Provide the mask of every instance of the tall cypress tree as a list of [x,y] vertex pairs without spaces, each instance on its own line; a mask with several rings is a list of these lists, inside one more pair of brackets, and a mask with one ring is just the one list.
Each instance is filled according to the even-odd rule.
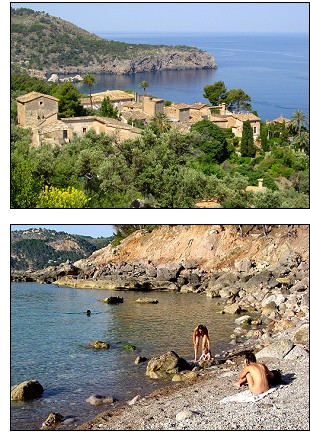
[[253,131],[251,126],[249,120],[248,120],[243,123],[243,129],[241,143],[241,156],[246,157],[255,157],[256,151],[255,145],[254,144]]
[[260,126],[260,135],[261,147],[265,152],[268,148],[268,129],[266,123],[263,121],[261,121]]

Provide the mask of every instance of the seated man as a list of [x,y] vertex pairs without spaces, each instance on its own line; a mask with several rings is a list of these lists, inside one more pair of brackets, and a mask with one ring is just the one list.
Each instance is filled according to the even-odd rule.
[[240,373],[240,377],[239,381],[235,383],[235,386],[240,387],[243,385],[248,384],[250,391],[254,394],[260,394],[268,391],[270,387],[269,380],[273,378],[273,373],[269,370],[265,364],[261,363],[257,363],[255,355],[251,352],[245,354],[245,366]]

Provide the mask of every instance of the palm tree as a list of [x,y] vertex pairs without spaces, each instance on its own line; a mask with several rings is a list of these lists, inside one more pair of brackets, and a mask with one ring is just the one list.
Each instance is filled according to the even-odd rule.
[[165,114],[161,112],[159,112],[151,119],[150,123],[150,127],[154,130],[153,131],[160,133],[164,133],[170,130],[171,128],[171,126],[167,120],[167,118]]
[[89,89],[90,102],[91,108],[91,109],[93,108],[92,103],[91,88],[95,83],[95,77],[92,75],[88,73],[83,78],[83,83],[84,85],[88,85]]
[[298,138],[300,135],[302,126],[307,124],[308,122],[306,118],[306,114],[299,109],[292,114],[291,121],[293,125],[293,126],[297,127],[298,134]]
[[149,85],[148,81],[143,81],[138,85],[144,90],[144,94],[145,92],[147,87],[149,87]]

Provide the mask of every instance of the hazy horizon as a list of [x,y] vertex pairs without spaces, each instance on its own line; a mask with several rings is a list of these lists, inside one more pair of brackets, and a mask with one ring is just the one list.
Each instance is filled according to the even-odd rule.
[[195,32],[216,33],[240,33],[240,29],[244,33],[309,33],[309,4],[305,3],[233,2],[171,2],[164,3],[142,2],[74,2],[56,3],[58,2],[34,3],[23,2],[21,3],[11,3],[11,7],[15,9],[22,7],[44,12],[70,22],[92,33],[104,32],[109,33],[191,33]]

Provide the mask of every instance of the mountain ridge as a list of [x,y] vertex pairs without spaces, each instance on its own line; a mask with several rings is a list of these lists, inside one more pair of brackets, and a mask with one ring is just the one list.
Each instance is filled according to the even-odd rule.
[[209,68],[216,68],[214,57],[209,53],[193,47],[141,44],[129,44],[105,39],[76,26],[72,23],[50,15],[44,12],[37,12],[27,8],[11,9],[11,63],[17,65],[26,70],[43,70],[47,75],[54,72],[70,74],[77,73],[112,73],[127,74],[139,72]]

